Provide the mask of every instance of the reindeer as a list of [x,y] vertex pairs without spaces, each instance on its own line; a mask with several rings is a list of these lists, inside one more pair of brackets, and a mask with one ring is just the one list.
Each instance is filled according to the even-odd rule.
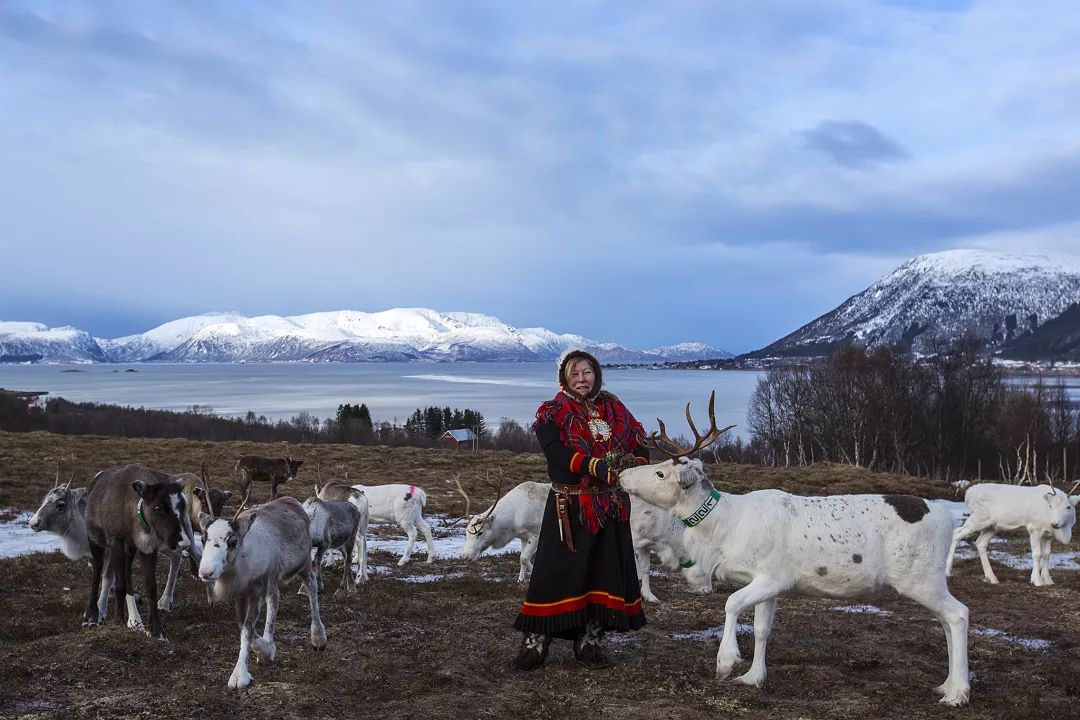
[[[502,497],[500,483],[495,504],[481,514],[470,515],[471,501],[460,484],[459,476],[454,477],[458,492],[466,499],[466,539],[461,558],[474,562],[489,548],[500,549],[516,538],[522,542],[518,582],[527,582],[531,574],[545,506],[551,490],[550,484],[527,481],[518,485]],[[711,581],[707,573],[685,559],[686,552],[681,543],[683,524],[673,522],[668,512],[635,497],[631,504],[630,521],[635,550],[635,558],[642,596],[651,602],[661,602],[651,591],[649,581],[650,551],[658,553],[664,565],[673,570],[680,567],[693,592],[711,593]]]
[[366,582],[369,578],[367,562],[367,542],[366,538],[369,518],[369,502],[366,495],[363,491],[344,484],[331,482],[322,486],[315,484],[315,494],[319,499],[351,503],[357,509],[360,515],[353,552],[353,556],[357,559],[358,567],[354,582]]
[[[136,555],[142,555],[146,597],[156,597],[156,565],[158,552],[164,549],[175,552],[190,548],[191,541],[184,531],[187,508],[181,483],[169,475],[141,466],[129,465],[102,471],[95,476],[88,488],[86,496],[86,526],[93,569],[92,592],[84,616],[86,626],[97,626],[100,621],[98,599],[101,586],[106,551],[109,555],[118,609],[122,599],[127,602],[128,627],[144,629],[129,583],[131,566]],[[150,633],[161,640],[166,640],[157,604],[150,602]],[[121,614],[117,611],[117,620],[122,622]]]
[[[305,500],[303,508],[309,519],[309,530],[312,545],[317,548],[313,565],[316,571],[319,592],[323,591],[322,562],[325,553],[330,549],[338,549],[344,554],[344,566],[340,588],[349,593],[355,592],[356,586],[352,571],[352,556],[361,520],[361,513],[353,503],[345,501],[324,500],[316,497]],[[305,591],[301,587],[300,594]]]
[[408,539],[405,550],[397,565],[402,566],[410,560],[418,528],[423,534],[427,544],[427,564],[434,561],[434,545],[430,528],[422,513],[427,501],[426,491],[416,485],[392,484],[367,486],[360,484],[355,484],[350,487],[364,492],[369,502],[369,521],[376,523],[396,523],[406,532]]
[[288,481],[294,479],[303,461],[299,460],[293,460],[288,453],[286,458],[272,458],[254,455],[244,455],[239,458],[234,466],[234,473],[240,477],[240,493],[247,498],[250,492],[251,481],[271,482],[271,500],[276,499],[278,495],[278,485]]
[[765,652],[779,595],[796,594],[842,598],[865,597],[890,587],[926,607],[945,628],[950,670],[946,681],[936,688],[943,703],[953,706],[967,704],[970,692],[967,646],[968,609],[950,594],[944,572],[953,525],[949,512],[918,497],[892,495],[855,495],[824,497],[800,497],[776,490],[760,490],[740,496],[718,492],[709,481],[700,460],[688,460],[688,456],[715,441],[726,429],[717,429],[714,411],[715,392],[709,403],[710,431],[700,436],[686,407],[686,415],[696,441],[692,448],[684,449],[669,439],[661,421],[649,444],[669,456],[664,462],[622,470],[618,480],[629,493],[666,509],[686,526],[684,540],[690,558],[717,577],[745,585],[727,598],[723,633],[716,661],[716,677],[725,679],[741,659],[734,632],[740,613],[754,607],[755,648],[751,668],[735,681],[761,688],[766,678]]
[[[309,520],[300,503],[291,497],[283,497],[244,512],[247,497],[230,521],[205,512],[200,517],[200,526],[206,539],[199,571],[201,580],[211,585],[215,598],[233,599],[240,632],[240,650],[236,665],[228,681],[228,687],[238,689],[246,688],[253,681],[249,669],[249,654],[252,649],[261,663],[271,664],[276,658],[274,635],[281,586],[295,577],[300,577],[308,594],[311,620],[310,643],[317,650],[325,649],[327,642],[325,628],[320,617],[317,581],[311,562]],[[255,626],[265,601],[266,617],[262,638],[256,635]]]
[[[466,536],[461,558],[470,561],[475,561],[488,549],[500,549],[515,539],[521,540],[518,582],[526,582],[531,575],[544,506],[551,488],[549,484],[527,481],[511,489],[504,497],[501,493],[503,480],[501,471],[495,501],[491,507],[478,515],[470,515],[471,501],[460,483],[459,475],[455,475],[454,480],[458,491],[465,499]],[[456,527],[456,522],[447,527]]]
[[[970,514],[954,533],[949,551],[946,573],[951,574],[955,551],[960,540],[978,533],[975,543],[981,562],[985,580],[992,584],[999,582],[990,564],[986,547],[997,532],[1023,528],[1028,532],[1032,557],[1031,583],[1036,586],[1053,585],[1049,570],[1052,538],[1068,545],[1076,519],[1076,506],[1080,499],[1054,487],[1053,481],[1048,477],[1049,485],[1019,486],[1006,484],[984,483],[970,487],[964,495]],[[1073,485],[1071,492],[1080,486],[1079,482]]]

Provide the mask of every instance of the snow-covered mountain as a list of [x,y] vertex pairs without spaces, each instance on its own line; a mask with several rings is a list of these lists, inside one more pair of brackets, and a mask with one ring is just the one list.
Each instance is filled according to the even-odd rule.
[[44,324],[29,322],[10,322],[0,321],[0,360],[15,360],[40,356],[44,359],[63,362],[107,362],[106,354],[90,334],[72,327],[49,328]]
[[[601,343],[574,334],[558,334],[544,328],[516,328],[490,316],[474,313],[447,312],[418,308],[369,313],[353,311],[322,312],[288,317],[274,316],[247,317],[237,313],[214,313],[175,320],[141,334],[108,340],[88,338],[92,347],[69,348],[65,353],[54,347],[36,350],[45,360],[199,362],[264,362],[287,361],[326,362],[446,361],[540,361],[554,359],[567,348],[582,347],[594,353],[603,362],[661,362],[672,360],[713,358],[730,355],[724,351],[695,342],[651,350],[637,350],[611,343]],[[43,325],[9,322],[15,337],[28,337],[27,327],[46,332]],[[0,347],[9,338],[0,329]]]
[[1033,254],[1010,254],[973,250],[954,250],[915,257],[845,303],[768,346],[748,355],[752,357],[818,356],[839,346],[854,343],[866,345],[899,344],[920,353],[932,353],[935,340],[954,340],[970,333],[982,339],[989,348],[995,348],[1038,328],[1043,323],[1061,314],[1068,306],[1080,300],[1080,257]]

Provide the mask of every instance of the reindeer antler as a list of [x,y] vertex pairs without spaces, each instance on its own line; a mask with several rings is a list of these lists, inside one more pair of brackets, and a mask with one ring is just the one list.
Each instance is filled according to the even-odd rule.
[[243,512],[247,504],[250,494],[250,486],[245,493],[244,497],[232,519],[232,522],[234,522],[238,519],[239,515]]
[[[499,477],[496,492],[496,500],[488,511],[475,523],[476,530],[469,530],[473,534],[479,534],[480,530],[487,521],[492,515],[501,497],[502,487],[505,479],[501,468],[498,469]],[[490,481],[490,470],[487,474]]]
[[72,464],[71,471],[70,475],[65,487],[70,488],[71,482],[73,481],[76,471],[75,465],[76,459],[74,452],[72,452],[71,457]]
[[465,498],[466,504],[464,516],[455,520],[451,523],[445,526],[446,529],[454,528],[461,524],[464,520],[466,522],[470,519],[471,500],[463,488],[460,482],[460,472],[454,475],[454,482],[459,493]]
[[212,522],[216,519],[214,513],[210,495],[210,491],[207,482],[207,468],[205,463],[201,463],[201,475],[200,479],[205,497],[205,503],[207,507],[207,510]]
[[[735,427],[733,424],[722,429],[717,428],[715,416],[715,390],[711,393],[708,408],[710,423],[710,429],[703,435],[699,433],[691,415],[689,401],[685,406],[685,415],[691,430],[695,437],[695,443],[693,447],[688,449],[682,447],[673,441],[667,434],[664,422],[657,417],[659,432],[653,432],[642,444],[649,448],[657,450],[666,455],[672,460],[692,454],[716,441],[722,434]],[[662,443],[675,450],[675,453],[663,447]]]

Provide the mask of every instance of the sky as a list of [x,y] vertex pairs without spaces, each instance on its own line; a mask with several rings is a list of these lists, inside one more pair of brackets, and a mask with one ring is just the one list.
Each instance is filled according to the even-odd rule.
[[1073,0],[700,2],[135,2],[0,2],[0,268],[0,319],[76,326],[103,338],[132,334],[182,316],[222,310],[254,315],[419,307],[490,314],[519,327],[540,326],[640,348],[697,340],[739,353],[764,346],[839,304],[914,255],[956,248],[1080,253],[1080,9]]

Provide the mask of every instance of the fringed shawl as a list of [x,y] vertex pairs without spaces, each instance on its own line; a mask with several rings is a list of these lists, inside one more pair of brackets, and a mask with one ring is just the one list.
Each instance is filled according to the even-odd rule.
[[[603,459],[616,469],[618,457],[633,453],[644,434],[644,428],[615,395],[602,390],[593,402],[580,400],[561,390],[554,398],[541,404],[536,413],[536,423],[550,422],[560,429],[560,437],[564,445],[587,456]],[[589,490],[607,489],[598,479],[583,474],[580,485],[579,505],[582,523],[595,535],[603,525],[605,520],[616,518],[624,523],[629,520],[630,502],[628,494],[619,487],[612,492],[594,493]],[[612,430],[609,435],[602,439],[595,436],[588,426],[593,408]]]

